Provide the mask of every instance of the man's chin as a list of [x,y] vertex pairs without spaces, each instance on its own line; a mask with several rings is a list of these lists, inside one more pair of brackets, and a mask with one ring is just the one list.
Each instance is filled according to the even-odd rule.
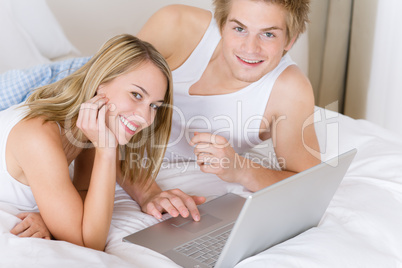
[[237,74],[239,75],[235,75],[235,78],[240,81],[247,83],[251,83],[249,84],[256,82],[262,78],[263,77],[262,75],[248,74]]

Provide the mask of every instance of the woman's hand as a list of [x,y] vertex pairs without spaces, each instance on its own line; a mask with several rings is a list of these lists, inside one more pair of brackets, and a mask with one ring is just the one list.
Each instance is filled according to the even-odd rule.
[[26,212],[15,215],[22,220],[22,221],[15,226],[10,232],[15,235],[17,235],[20,237],[33,237],[46,239],[51,240],[51,235],[40,214],[36,212]]
[[82,104],[79,113],[76,125],[93,144],[97,149],[112,148],[116,148],[117,144],[117,140],[115,136],[111,131],[106,125],[106,113],[108,109],[108,104],[107,106],[108,98],[103,94],[99,94],[94,97],[88,101]]
[[200,214],[198,210],[197,206],[205,202],[205,197],[197,196],[190,196],[178,189],[173,189],[171,190],[163,191],[158,193],[145,200],[141,205],[142,211],[153,216],[158,219],[161,219],[162,213],[166,212],[170,214],[171,216],[176,217],[180,215],[186,219],[190,214],[195,221],[200,221]]

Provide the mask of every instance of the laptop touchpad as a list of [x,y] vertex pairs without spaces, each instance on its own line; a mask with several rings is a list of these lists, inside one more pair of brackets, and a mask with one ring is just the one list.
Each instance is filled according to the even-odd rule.
[[209,214],[203,214],[205,215],[201,215],[201,220],[198,222],[194,221],[191,217],[187,218],[181,218],[183,217],[178,218],[174,218],[173,222],[171,224],[175,227],[194,233],[201,231],[206,228],[210,227],[215,224],[221,221],[221,219],[215,217]]

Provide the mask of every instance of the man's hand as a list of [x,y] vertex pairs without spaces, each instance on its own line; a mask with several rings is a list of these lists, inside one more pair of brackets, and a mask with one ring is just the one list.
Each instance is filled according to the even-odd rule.
[[50,240],[51,239],[51,235],[40,214],[35,212],[25,212],[17,215],[22,221],[15,226],[10,232],[15,235],[17,235],[20,237],[31,237],[42,238]]
[[239,171],[236,165],[236,161],[240,161],[241,158],[235,151],[228,141],[223,137],[218,135],[214,135],[210,133],[197,133],[197,131],[191,140],[190,144],[195,147],[194,152],[197,157],[197,162],[202,172],[215,174],[221,179],[228,182],[240,182],[236,180],[237,175],[239,175]]
[[198,210],[197,206],[205,202],[206,198],[199,196],[191,196],[186,194],[178,189],[171,189],[173,190],[162,191],[152,196],[144,201],[141,205],[142,211],[153,216],[158,219],[161,219],[162,213],[166,212],[170,214],[171,216],[176,217],[180,215],[186,219],[190,214],[195,221],[200,221],[200,214]]

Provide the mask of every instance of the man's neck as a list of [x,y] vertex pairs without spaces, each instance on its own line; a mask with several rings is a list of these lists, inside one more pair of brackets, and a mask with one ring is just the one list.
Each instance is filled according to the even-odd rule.
[[209,62],[207,67],[201,77],[199,81],[192,86],[190,90],[190,94],[197,95],[219,95],[232,93],[242,89],[249,85],[250,83],[238,80],[233,75],[223,56],[221,42],[220,42],[217,47]]

